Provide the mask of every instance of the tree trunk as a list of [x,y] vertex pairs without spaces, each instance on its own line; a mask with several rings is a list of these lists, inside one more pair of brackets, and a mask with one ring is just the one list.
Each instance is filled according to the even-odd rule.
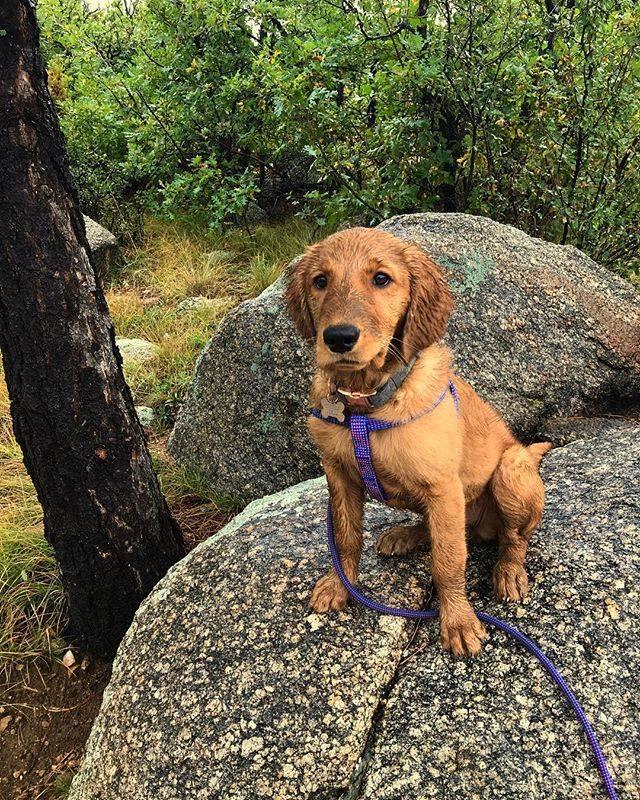
[[39,53],[39,37],[33,4],[28,0],[2,0],[0,11],[0,341],[15,433],[44,511],[44,533],[56,552],[69,605],[70,633],[93,653],[105,657],[113,655],[141,600],[184,552],[183,540],[160,491],[144,437],[124,377],[104,296],[94,273],[77,196],[70,180],[63,139],[47,87],[46,75]]

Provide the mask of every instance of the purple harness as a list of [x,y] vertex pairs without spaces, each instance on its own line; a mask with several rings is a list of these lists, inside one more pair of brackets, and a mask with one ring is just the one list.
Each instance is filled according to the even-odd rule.
[[[371,431],[381,431],[411,423],[435,409],[450,392],[457,412],[459,416],[459,398],[454,383],[450,380],[448,386],[432,405],[414,417],[396,423],[372,418],[367,415],[347,413],[343,422],[331,417],[325,419],[317,408],[312,410],[313,416],[326,422],[349,428],[351,435],[356,459],[362,480],[368,495],[385,504],[388,498],[377,478],[372,460],[370,437]],[[494,616],[478,611],[477,616],[481,621],[498,629],[514,638],[536,657],[568,700],[583,728],[595,757],[597,767],[610,800],[618,800],[618,796],[601,747],[585,712],[571,689],[553,663],[535,643],[516,628]],[[416,620],[438,618],[438,610],[415,610],[387,606],[369,598],[351,583],[343,570],[335,540],[331,502],[329,501],[327,513],[327,537],[334,569],[351,597],[367,608],[378,613]]]

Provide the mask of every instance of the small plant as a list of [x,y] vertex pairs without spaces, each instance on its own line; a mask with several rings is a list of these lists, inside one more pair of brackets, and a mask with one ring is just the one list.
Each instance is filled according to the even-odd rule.
[[56,777],[52,787],[52,790],[55,800],[63,800],[69,796],[73,779],[75,773],[72,771],[66,771]]
[[213,492],[207,480],[202,473],[195,469],[187,469],[179,465],[167,454],[161,439],[151,443],[151,450],[161,487],[174,516],[179,523],[189,546],[193,546],[206,538],[217,530],[242,507],[236,498],[222,496]]
[[252,295],[258,295],[274,282],[280,276],[282,269],[281,263],[275,262],[271,262],[261,253],[251,258],[249,265],[249,271],[246,282],[247,292]]

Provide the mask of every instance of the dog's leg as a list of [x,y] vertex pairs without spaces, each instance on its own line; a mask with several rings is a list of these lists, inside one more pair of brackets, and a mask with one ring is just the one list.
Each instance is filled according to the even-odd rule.
[[[526,596],[528,589],[528,580],[524,565],[528,541],[533,531],[540,521],[544,504],[544,487],[537,468],[539,460],[537,451],[530,453],[528,448],[518,444],[506,450],[491,480],[491,490],[505,524],[499,534],[499,559],[494,570],[493,578],[495,594],[500,600],[520,601]],[[546,450],[538,445],[538,450]]]
[[[356,583],[363,542],[362,527],[363,505],[363,492],[360,484],[350,480],[347,474],[338,466],[324,462],[332,507],[335,539],[342,566],[350,582]],[[318,580],[313,590],[310,602],[311,607],[318,613],[334,610],[342,610],[346,605],[349,595],[333,568],[325,576]]]
[[377,543],[377,552],[383,556],[405,555],[428,543],[428,532],[424,524],[401,526],[396,526],[383,532],[378,538]]
[[425,494],[426,520],[430,533],[432,558],[431,569],[440,602],[440,625],[442,646],[457,656],[479,654],[486,632],[474,612],[467,597],[465,582],[465,572],[467,553],[465,523],[465,501],[462,484],[458,476],[452,476],[439,485],[430,487],[429,492]]

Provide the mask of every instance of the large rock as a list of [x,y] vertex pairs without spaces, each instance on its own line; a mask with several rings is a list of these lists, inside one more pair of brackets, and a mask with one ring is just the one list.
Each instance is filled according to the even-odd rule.
[[[380,226],[405,240],[419,243],[447,269],[458,303],[446,337],[455,352],[458,372],[503,413],[515,430],[526,438],[541,433],[549,420],[560,414],[567,416],[625,410],[638,401],[640,390],[640,307],[637,293],[631,286],[572,247],[551,244],[485,218],[456,214],[420,214],[393,218]],[[319,473],[319,461],[306,432],[307,394],[312,366],[312,357],[293,329],[283,303],[284,279],[280,280],[258,298],[244,303],[226,318],[198,360],[194,381],[171,438],[170,450],[182,464],[199,468],[217,491],[247,499],[258,497]]]
[[[71,796],[72,800],[293,800],[469,798],[517,800],[596,800],[604,796],[590,751],[570,709],[536,661],[514,642],[494,631],[477,661],[454,661],[439,648],[436,623],[413,624],[351,606],[344,612],[319,617],[306,606],[312,584],[329,563],[324,537],[325,487],[321,478],[257,502],[171,570],[141,607],[122,645]],[[549,498],[543,525],[533,538],[528,561],[532,592],[525,606],[497,605],[490,594],[490,571],[496,553],[485,547],[472,550],[468,581],[475,606],[511,621],[539,643],[572,685],[598,731],[623,799],[640,798],[640,755],[638,683],[640,675],[638,571],[640,567],[639,431],[610,429],[598,439],[578,441],[548,454],[543,466]],[[432,596],[424,555],[389,561],[376,558],[372,539],[400,515],[376,504],[366,511],[367,544],[362,581],[369,594],[400,604],[419,605]]]
[[117,239],[111,232],[95,221],[83,214],[88,243],[91,249],[93,264],[97,274],[101,279],[105,279],[116,264],[119,251]]

